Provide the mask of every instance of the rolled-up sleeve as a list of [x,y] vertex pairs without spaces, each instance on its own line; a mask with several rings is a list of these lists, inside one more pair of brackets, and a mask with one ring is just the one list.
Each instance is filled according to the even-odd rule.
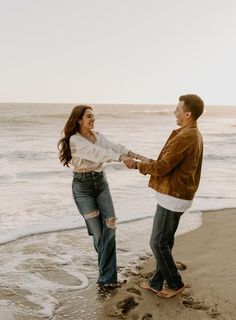
[[72,157],[81,158],[91,161],[95,163],[102,163],[114,161],[119,161],[120,156],[120,152],[116,152],[111,149],[107,149],[99,145],[88,142],[84,139],[79,138],[76,136],[72,136],[70,139],[70,148]]

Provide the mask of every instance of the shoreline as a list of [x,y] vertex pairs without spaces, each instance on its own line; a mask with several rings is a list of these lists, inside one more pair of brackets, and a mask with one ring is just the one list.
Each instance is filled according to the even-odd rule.
[[[86,230],[86,227],[83,220],[82,222],[83,224],[79,225],[75,227],[62,228],[45,230],[40,231],[40,230],[30,233],[17,236],[8,240],[0,240],[0,246],[5,245],[22,240],[27,239],[31,237],[45,235],[47,235],[55,233],[65,232],[76,231],[82,229]],[[132,218],[128,220],[122,220],[118,222],[119,226],[121,225],[130,224],[145,220],[152,219],[154,215],[149,215],[142,217]],[[188,210],[188,214],[198,214],[205,211],[197,210],[190,210],[192,209]],[[232,208],[226,208],[220,209],[222,208],[213,211],[217,211],[229,209],[234,209]],[[184,231],[187,232],[192,231],[190,230],[188,231]],[[212,210],[205,210],[207,211],[211,211]]]
[[[139,221],[119,225],[117,237],[117,248],[119,272],[119,276],[127,281],[111,298],[106,301],[98,296],[96,290],[96,257],[86,230],[81,230],[60,231],[47,234],[35,235],[2,245],[0,253],[3,258],[0,262],[1,272],[0,301],[0,309],[2,316],[2,320],[40,320],[44,319],[63,320],[114,319],[107,314],[107,305],[116,306],[117,300],[124,300],[127,295],[134,296],[138,301],[138,306],[133,309],[131,313],[125,315],[127,319],[140,320],[145,313],[153,314],[153,319],[179,319],[183,320],[190,319],[196,320],[205,316],[204,320],[209,319],[229,320],[233,318],[236,305],[232,298],[236,295],[236,290],[231,283],[236,276],[236,262],[234,258],[234,232],[236,225],[236,209],[226,209],[224,210],[211,210],[203,212],[203,221],[200,227],[177,237],[174,249],[174,255],[177,261],[183,261],[187,266],[187,270],[182,272],[184,282],[191,284],[191,288],[187,290],[188,298],[182,294],[167,301],[155,296],[150,292],[146,292],[138,287],[138,280],[152,271],[153,263],[148,241],[152,225],[152,218],[147,218],[147,223]],[[87,280],[82,278],[80,272],[80,257],[76,253],[78,249],[87,252],[87,259],[82,266],[87,272]],[[141,296],[126,290],[133,287],[141,292]],[[72,249],[73,256],[68,258],[68,250]],[[86,281],[90,282],[86,288]],[[15,261],[20,262],[14,265]]]

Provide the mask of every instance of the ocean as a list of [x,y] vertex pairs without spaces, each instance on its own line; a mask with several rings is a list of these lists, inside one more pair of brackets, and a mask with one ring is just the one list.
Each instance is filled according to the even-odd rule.
[[[14,307],[16,314],[21,314],[23,319],[32,319],[36,314],[41,319],[51,319],[58,305],[58,293],[66,297],[72,289],[81,292],[79,298],[83,306],[78,317],[82,320],[92,318],[85,312],[97,309],[95,301],[86,300],[83,294],[84,290],[96,282],[97,272],[97,260],[91,239],[87,235],[83,221],[74,203],[71,190],[72,174],[71,169],[62,167],[58,159],[57,143],[66,120],[72,109],[72,104],[2,104],[0,106],[0,192],[1,196],[0,219],[0,267],[1,287],[5,290],[27,292],[27,300],[41,307],[36,310],[27,309],[22,305],[14,304],[8,296],[0,304],[1,309]],[[201,211],[236,207],[236,107],[218,106],[208,106],[199,121],[199,127],[204,139],[204,157],[201,182],[192,207],[182,216],[177,235],[195,229],[201,225]],[[107,176],[111,191],[118,221],[117,243],[118,265],[121,270],[137,262],[140,256],[150,253],[148,239],[157,200],[154,191],[147,187],[149,177],[141,175],[137,170],[129,170],[121,163],[112,163],[105,166]],[[93,105],[96,119],[95,129],[113,141],[125,145],[128,149],[155,159],[171,131],[177,127],[173,112],[176,107],[169,105]],[[46,246],[41,238],[32,235],[45,234]],[[54,232],[74,229],[73,234]],[[16,241],[14,246],[7,245],[22,237],[25,241]],[[54,270],[54,278],[50,276],[50,270]],[[61,281],[68,278],[66,283]]]
[[[0,226],[0,240],[1,244],[29,235],[59,230],[84,227],[84,223],[76,208],[72,198],[71,187],[72,174],[71,169],[63,168],[58,160],[57,143],[66,120],[72,108],[71,104],[0,104],[1,133],[0,138],[0,183],[1,203]],[[199,120],[199,126],[205,141],[203,166],[201,183],[193,205],[189,212],[236,207],[236,107],[216,106],[209,106]],[[94,105],[94,111],[96,119],[95,129],[113,141],[126,145],[129,149],[154,159],[156,158],[163,144],[176,124],[173,113],[175,106],[165,105]],[[139,174],[134,170],[128,170],[122,163],[112,163],[105,167],[119,223],[146,218],[154,215],[156,203],[155,192],[147,187],[148,177]]]

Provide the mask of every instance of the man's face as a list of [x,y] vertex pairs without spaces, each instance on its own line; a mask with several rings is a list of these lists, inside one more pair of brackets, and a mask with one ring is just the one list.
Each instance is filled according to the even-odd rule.
[[188,113],[190,112],[186,112],[184,109],[184,101],[180,101],[177,106],[174,112],[176,119],[176,121],[177,125],[181,126],[185,125],[188,118],[189,118]]

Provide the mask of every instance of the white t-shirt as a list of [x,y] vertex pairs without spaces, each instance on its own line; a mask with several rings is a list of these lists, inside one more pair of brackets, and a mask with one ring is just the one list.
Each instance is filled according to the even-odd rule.
[[162,207],[172,211],[179,212],[184,212],[190,208],[193,202],[193,200],[188,200],[176,198],[172,196],[156,192],[156,196],[158,200],[158,204]]
[[119,144],[115,144],[106,138],[101,134],[95,131],[96,141],[97,142],[93,143],[78,133],[72,135],[69,141],[72,159],[71,162],[71,166],[73,167],[73,171],[78,172],[84,172],[95,171],[99,172],[103,170],[103,163],[115,161],[119,161],[120,155],[127,155],[129,151],[123,146]]

